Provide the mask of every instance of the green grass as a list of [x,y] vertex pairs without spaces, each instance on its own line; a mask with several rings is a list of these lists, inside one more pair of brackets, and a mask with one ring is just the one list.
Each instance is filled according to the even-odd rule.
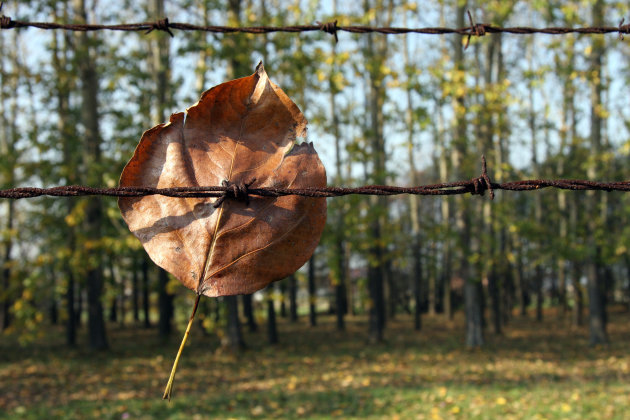
[[623,419],[630,410],[630,325],[628,312],[611,313],[610,346],[594,348],[587,346],[585,330],[573,330],[553,314],[541,325],[532,320],[514,319],[502,337],[487,335],[487,346],[480,350],[467,351],[463,346],[462,318],[446,324],[440,317],[426,318],[423,332],[417,333],[411,329],[411,320],[402,316],[388,324],[387,343],[375,346],[366,344],[364,318],[349,318],[347,334],[335,332],[333,318],[320,317],[321,325],[311,329],[304,322],[294,325],[281,321],[279,326],[281,345],[266,345],[264,332],[245,335],[250,348],[238,357],[221,351],[217,338],[205,336],[197,328],[193,329],[178,370],[171,403],[163,401],[161,397],[179,342],[179,333],[166,343],[161,343],[153,330],[111,327],[109,332],[112,350],[105,353],[91,353],[82,342],[80,349],[68,350],[63,345],[63,331],[54,329],[27,347],[20,347],[14,337],[2,337],[0,344],[0,418],[21,419],[57,418],[140,419],[251,419],[349,419],[497,419]]

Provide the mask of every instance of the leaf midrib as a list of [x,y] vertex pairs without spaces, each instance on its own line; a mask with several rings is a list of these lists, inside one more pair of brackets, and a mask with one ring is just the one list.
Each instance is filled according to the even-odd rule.
[[[209,251],[204,265],[204,269],[199,281],[197,288],[197,293],[200,294],[202,293],[201,289],[211,265],[217,240],[218,232],[221,222],[224,210],[225,200],[220,206],[214,231]],[[241,117],[241,122],[238,135],[231,158],[231,164],[227,180],[231,181],[234,165],[236,159],[238,147],[240,145],[243,134],[243,129],[246,118],[248,117],[251,111],[250,104],[248,103],[245,115]]]

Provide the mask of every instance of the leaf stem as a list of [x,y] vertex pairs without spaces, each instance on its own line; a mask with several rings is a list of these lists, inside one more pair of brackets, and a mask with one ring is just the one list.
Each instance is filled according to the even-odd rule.
[[175,375],[179,360],[188,337],[198,306],[201,295],[202,294],[198,294],[194,304],[192,312],[186,329],[181,343],[174,362],[163,396],[163,399],[168,399],[170,402],[173,385]]

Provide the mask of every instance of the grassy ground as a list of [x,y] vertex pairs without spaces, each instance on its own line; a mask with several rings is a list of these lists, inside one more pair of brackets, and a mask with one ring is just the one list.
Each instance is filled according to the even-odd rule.
[[238,357],[219,351],[216,338],[203,336],[198,329],[193,330],[177,374],[172,402],[160,399],[179,341],[179,333],[169,343],[160,343],[154,330],[110,327],[111,352],[95,354],[83,349],[69,350],[63,347],[63,330],[51,330],[43,339],[24,348],[17,345],[11,337],[2,337],[0,343],[0,418],[31,419],[47,418],[148,419],[264,418],[283,419],[365,419],[624,419],[630,411],[630,315],[619,311],[611,314],[610,346],[597,348],[588,348],[585,330],[573,330],[555,316],[549,315],[544,323],[515,319],[502,337],[487,335],[488,345],[481,350],[467,351],[462,344],[462,318],[448,325],[440,317],[426,318],[423,332],[415,333],[411,328],[411,320],[402,316],[388,325],[387,343],[369,347],[365,341],[365,318],[349,319],[348,333],[336,333],[332,318],[321,318],[321,326],[310,328],[303,322],[295,326],[281,321],[279,327],[281,344],[274,347],[266,345],[264,332],[246,335],[250,349]]

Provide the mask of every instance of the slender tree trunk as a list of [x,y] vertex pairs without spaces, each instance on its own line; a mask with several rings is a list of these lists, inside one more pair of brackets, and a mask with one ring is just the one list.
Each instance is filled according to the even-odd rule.
[[[87,171],[86,180],[88,185],[102,185],[102,178],[100,166],[101,161],[99,116],[98,101],[99,83],[93,48],[93,41],[87,33],[78,33],[76,57],[81,84],[82,110],[82,119],[85,131],[84,136],[85,141],[84,154],[84,165]],[[89,261],[86,278],[88,311],[89,342],[92,349],[101,350],[108,347],[103,316],[102,297],[104,279],[101,252],[97,249],[86,249],[86,261]],[[87,239],[96,242],[101,238],[101,226],[104,219],[101,198],[93,197],[88,200],[86,208],[85,228]],[[74,0],[75,14],[79,22],[87,22],[87,14],[84,0]]]
[[[344,237],[346,233],[344,220],[345,206],[345,200],[341,199],[337,204],[335,238],[335,252],[336,274],[334,281],[335,301],[336,323],[337,330],[341,331],[345,330],[345,322],[344,317],[347,312],[346,273],[346,263],[347,265],[346,249]],[[335,159],[336,175],[335,177],[336,185],[342,185],[342,159],[341,155],[342,145],[342,141],[340,133],[340,124],[337,107],[337,102],[336,98],[339,91],[334,78],[338,71],[336,60],[337,55],[336,44],[333,44],[331,56],[333,61],[329,79],[330,101],[330,110],[332,121],[332,130],[335,143]],[[336,0],[332,1],[333,16],[336,14]]]
[[543,305],[544,301],[543,286],[543,271],[542,267],[539,263],[535,269],[535,277],[534,282],[536,290],[536,322],[542,322],[543,318]]
[[238,303],[237,296],[228,296],[224,297],[227,307],[227,326],[228,330],[223,345],[231,349],[233,353],[238,353],[245,349],[246,345],[243,339],[238,316]]
[[580,282],[580,276],[582,272],[581,265],[576,263],[573,268],[573,276],[574,302],[572,314],[572,323],[574,327],[580,327],[584,325],[584,300],[582,288]]
[[[531,148],[532,156],[531,160],[533,171],[533,176],[537,179],[541,177],[541,169],[538,157],[538,142],[535,107],[534,96],[534,80],[530,81],[528,93],[529,107],[528,123],[531,137]],[[543,319],[543,308],[544,298],[543,289],[544,281],[543,283],[544,272],[542,262],[538,261],[535,267],[534,282],[536,301],[536,321],[540,323]],[[534,196],[534,215],[536,226],[542,226],[543,222],[543,211],[542,196],[538,194]],[[543,245],[543,240],[541,237],[536,245],[540,260],[545,252]],[[529,46],[528,53],[531,62],[532,50],[533,46]]]
[[414,302],[414,329],[419,332],[422,328],[422,279],[422,270],[421,253],[419,240],[415,240],[413,251],[414,265],[414,280],[413,284]]
[[[2,272],[2,302],[0,315],[2,319],[0,326],[0,332],[5,330],[11,325],[11,318],[10,309],[12,305],[11,294],[11,253],[13,244],[10,235],[7,235],[4,245],[4,250]],[[13,229],[14,213],[14,202],[11,200],[7,200],[7,215],[4,228],[8,230]]]
[[51,325],[57,325],[59,320],[59,312],[57,296],[57,291],[56,293],[57,285],[57,281],[55,276],[55,272],[51,269],[50,275],[51,283],[50,282],[51,293],[49,311]]
[[135,324],[139,323],[139,289],[138,262],[138,258],[133,258],[132,277],[132,306],[133,318]]
[[162,269],[158,269],[158,289],[159,293],[158,298],[159,313],[158,330],[160,337],[165,338],[171,334],[172,330],[173,304],[173,295],[169,294],[167,290],[168,278],[168,273]]
[[289,308],[290,318],[291,322],[297,322],[298,320],[297,294],[297,283],[296,278],[293,273],[289,278]]
[[467,347],[471,348],[483,345],[483,331],[482,326],[481,311],[479,307],[479,302],[483,299],[479,295],[480,289],[477,283],[470,281],[466,281],[464,284],[465,308],[466,315],[466,343]]
[[[151,43],[151,67],[155,88],[154,94],[155,100],[155,106],[152,119],[154,124],[159,124],[164,122],[166,117],[166,110],[168,105],[167,94],[169,86],[170,72],[170,42],[168,34],[157,30]],[[168,273],[163,269],[158,267],[158,307],[159,311],[158,332],[160,336],[164,338],[171,334],[172,330],[173,302],[173,297],[168,291],[166,287],[168,282]],[[164,0],[153,0],[151,4],[150,16],[154,19],[159,19],[165,17]]]
[[[574,302],[572,314],[572,323],[574,327],[581,327],[584,323],[584,315],[583,311],[584,307],[584,299],[581,282],[583,270],[583,263],[578,260],[574,260],[572,267],[572,274],[573,294]],[[572,197],[569,216],[571,236],[574,241],[578,236],[577,232],[578,226],[578,213],[579,205],[577,201],[577,197]]]
[[[464,281],[464,302],[466,318],[466,347],[478,347],[483,345],[483,333],[481,305],[482,298],[479,293],[479,288],[476,281],[472,277],[468,260],[471,250],[470,221],[463,198],[459,195],[456,199],[455,223],[459,234],[459,249],[460,255],[457,270],[458,277]],[[456,95],[454,99],[455,125],[455,132],[452,156],[453,175],[458,179],[463,179],[462,160],[466,156],[467,144],[467,133],[464,115],[466,109],[463,96]],[[461,38],[457,37],[454,42],[454,69],[459,73],[465,72],[465,66]],[[466,8],[466,3],[459,2],[456,8],[456,26],[461,27],[465,26],[464,19]]]
[[118,294],[119,298],[118,300],[119,314],[119,324],[121,327],[124,325],[126,313],[125,306],[125,299],[126,301],[125,294],[126,286],[125,281],[125,277],[121,277],[119,284],[119,290]]
[[[230,58],[228,62],[228,76],[232,79],[243,76],[251,72],[249,65],[249,54],[251,47],[247,44],[248,40],[243,37],[227,37],[224,41],[224,47],[230,49]],[[226,304],[227,332],[223,345],[235,352],[241,352],[246,346],[241,329],[241,324],[239,319],[238,304],[238,300],[236,296],[229,296],[224,299]],[[243,5],[242,0],[229,0],[228,5],[228,18],[230,24],[241,24],[241,13]]]
[[511,236],[510,240],[512,244],[513,253],[515,257],[515,260],[511,267],[512,271],[512,276],[514,280],[516,303],[521,317],[526,316],[526,303],[524,285],[524,281],[522,271],[522,260],[521,249],[517,243],[517,239]]
[[[0,290],[0,332],[5,330],[11,325],[11,318],[10,309],[12,305],[11,292],[11,255],[13,244],[12,235],[6,235],[3,241],[3,255],[2,264],[0,267],[2,275],[2,286]],[[0,152],[8,160],[14,160],[15,154],[14,145],[15,131],[14,124],[10,123],[5,116],[5,86],[9,86],[4,69],[4,60],[0,58],[0,74],[2,78],[2,84],[0,87],[0,124],[3,131],[0,141]],[[9,233],[14,227],[14,200],[6,200],[6,217],[3,228]],[[2,168],[3,173],[6,177],[6,184],[2,187],[9,188],[14,187],[14,161],[9,161],[6,168]],[[4,44],[4,38],[0,36],[0,50],[3,50]],[[14,84],[17,85],[17,78]]]
[[[608,343],[608,337],[606,329],[606,308],[603,290],[605,286],[598,272],[600,249],[596,239],[598,226],[605,222],[602,217],[596,217],[597,199],[601,194],[590,191],[588,195],[588,213],[589,219],[587,225],[588,233],[589,259],[586,273],[587,277],[587,286],[589,302],[589,342],[592,345]],[[591,160],[587,173],[590,180],[596,179],[600,171],[597,162],[601,157],[603,120],[601,114],[603,86],[601,79],[603,67],[604,43],[602,38],[593,38],[593,51],[590,66],[590,73],[594,79],[591,86],[591,117],[590,152],[596,158]],[[592,9],[593,25],[604,25],[604,0],[597,0],[594,4]]]
[[[412,281],[415,305],[414,316],[414,329],[419,332],[422,327],[422,321],[421,317],[422,309],[422,257],[421,248],[422,244],[420,235],[419,198],[417,195],[409,195],[409,210],[411,219],[413,255],[413,266]],[[415,123],[413,117],[414,107],[411,88],[412,74],[407,74],[407,77],[409,85],[406,90],[406,107],[405,120],[407,127],[407,150],[409,170],[409,178],[415,187],[420,184],[418,173],[415,162],[416,162],[414,138],[415,136]],[[405,69],[409,72],[410,64],[407,35],[403,36],[403,57]],[[435,314],[435,287],[429,293],[429,310],[431,314]],[[404,25],[406,27],[407,17],[405,12],[404,19]]]
[[286,300],[287,284],[286,280],[283,280],[278,283],[279,292],[280,300],[280,317],[283,318],[287,318],[288,315],[287,310]]
[[[368,34],[366,38],[366,65],[368,69],[368,95],[367,102],[369,118],[369,130],[367,130],[372,156],[372,179],[377,184],[385,184],[387,179],[386,174],[385,159],[384,116],[383,109],[386,94],[382,66],[388,55],[387,38]],[[384,337],[385,317],[386,312],[384,296],[384,285],[386,277],[385,268],[385,252],[383,244],[382,228],[387,217],[388,202],[385,196],[372,196],[369,201],[373,210],[370,230],[372,243],[369,249],[368,286],[370,301],[368,331],[369,341],[373,343],[382,342]],[[387,24],[391,22],[393,4],[390,0],[386,5],[377,0],[374,6],[377,10],[383,10],[381,14],[376,16],[375,24]],[[366,11],[373,6],[366,0],[364,5]]]
[[[627,281],[626,286],[626,287],[623,292],[624,292],[626,311],[630,311],[630,281]],[[630,280],[630,257],[626,254],[626,255],[624,259],[626,271],[626,278]]]
[[[443,310],[445,318],[450,322],[453,318],[453,310],[451,300],[451,279],[452,275],[451,268],[452,261],[451,254],[451,205],[452,197],[446,196],[440,203],[441,216],[443,235],[441,236],[443,243],[442,263],[441,276],[443,284]],[[443,144],[439,144],[439,167],[440,179],[444,180],[448,180],[447,151]]]
[[316,291],[315,270],[315,252],[311,258],[309,262],[308,271],[308,285],[309,307],[309,320],[310,326],[317,326],[316,302],[317,303]]
[[142,310],[143,314],[144,328],[151,328],[150,317],[149,287],[149,262],[147,256],[143,256],[142,261]]
[[76,289],[75,302],[76,300],[75,320],[75,324],[77,328],[81,326],[82,321],[82,317],[84,306],[85,297],[84,294],[84,289],[80,283],[78,283],[78,287]]
[[267,309],[267,332],[268,340],[269,344],[278,344],[278,338],[276,318],[276,314],[274,300],[274,292],[272,284],[265,293],[266,297]]
[[71,347],[76,346],[76,317],[74,304],[75,288],[75,283],[74,274],[71,268],[67,267],[66,272],[67,279],[66,296],[66,309],[67,313],[66,326],[66,344]]
[[[109,322],[113,323],[117,322],[119,317],[118,314],[119,310],[118,305],[118,297],[115,293],[110,302]],[[110,256],[109,261],[108,268],[111,287],[115,290],[117,289],[116,285],[116,281],[112,261]]]
[[491,303],[492,311],[492,319],[494,334],[500,335],[503,333],[502,328],[502,324],[500,302],[500,291],[497,282],[498,282],[496,270],[492,270],[489,274],[488,279],[488,285]]
[[255,318],[253,309],[252,294],[247,294],[242,296],[243,310],[244,315],[247,321],[247,325],[250,332],[257,332],[258,328]]
[[384,263],[384,268],[385,278],[387,282],[387,311],[387,315],[389,319],[395,319],[396,314],[397,310],[398,294],[398,287],[397,282],[393,275],[392,268],[391,260],[386,260]]
[[[434,316],[437,312],[437,307],[439,303],[439,299],[436,275],[437,276],[435,263],[436,245],[434,240],[428,249],[429,255],[427,258],[428,262],[425,264],[428,281],[428,288],[427,292],[428,296],[428,315]],[[419,271],[416,276],[419,274],[422,278],[422,260],[420,259],[419,262],[419,266],[413,269]],[[421,250],[419,255],[415,257],[417,258],[421,258]],[[420,288],[422,284],[420,280],[419,284]]]

